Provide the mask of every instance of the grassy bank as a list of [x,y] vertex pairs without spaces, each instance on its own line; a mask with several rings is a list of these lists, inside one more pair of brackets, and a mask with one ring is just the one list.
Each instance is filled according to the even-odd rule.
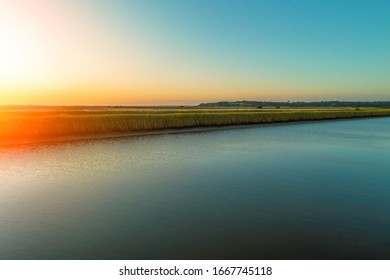
[[390,116],[390,109],[361,108],[323,109],[258,109],[236,110],[232,109],[202,110],[185,108],[181,109],[119,110],[104,109],[98,110],[76,110],[22,111],[0,111],[0,140],[4,141],[21,140],[41,140],[47,137],[84,135],[103,134],[170,129],[248,124],[271,123],[310,120],[321,120],[345,118]]

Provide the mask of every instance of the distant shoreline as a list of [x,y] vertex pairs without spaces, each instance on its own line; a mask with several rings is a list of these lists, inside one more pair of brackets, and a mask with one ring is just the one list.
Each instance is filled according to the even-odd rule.
[[[97,114],[71,111],[69,116],[51,112],[49,116],[30,116],[17,115],[9,116],[0,115],[0,147],[7,147],[50,143],[133,137],[154,135],[184,133],[203,132],[230,129],[244,128],[258,125],[281,124],[326,120],[334,120],[377,117],[390,117],[390,109],[369,109],[314,110],[304,110],[300,109],[264,111],[243,111],[197,112],[191,110],[184,113],[176,110],[169,113],[137,113],[131,112],[127,114],[111,112]],[[81,131],[92,128],[96,130],[82,133]]]

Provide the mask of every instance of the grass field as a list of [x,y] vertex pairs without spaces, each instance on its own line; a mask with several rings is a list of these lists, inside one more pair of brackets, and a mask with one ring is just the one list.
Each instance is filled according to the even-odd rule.
[[372,108],[301,108],[297,109],[281,108],[264,108],[260,109],[254,108],[216,108],[212,109],[183,107],[170,108],[166,107],[143,107],[137,108],[131,107],[127,108],[119,107],[1,107],[0,112],[0,141],[12,142],[22,140],[33,141],[37,140],[41,141],[48,137],[86,135],[120,133],[186,128],[269,123],[347,118],[390,116],[390,109]]

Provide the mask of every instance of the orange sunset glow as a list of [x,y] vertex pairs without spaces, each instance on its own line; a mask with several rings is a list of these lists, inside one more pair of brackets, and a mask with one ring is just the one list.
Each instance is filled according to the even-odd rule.
[[[389,73],[387,48],[389,40],[381,36],[380,24],[373,20],[371,24],[378,34],[367,34],[357,21],[330,23],[343,27],[336,30],[315,21],[308,25],[301,21],[305,11],[293,13],[291,19],[256,16],[280,7],[248,3],[248,9],[237,15],[233,7],[219,12],[218,3],[178,4],[151,8],[139,1],[113,3],[109,1],[90,1],[36,0],[0,1],[0,104],[87,105],[186,104],[196,104],[203,101],[244,99],[263,100],[301,100],[338,99],[365,100],[386,99],[390,89],[387,79]],[[368,36],[363,45],[360,41],[362,36]],[[324,15],[331,15],[331,11],[323,11]],[[343,32],[350,34],[347,38]]]

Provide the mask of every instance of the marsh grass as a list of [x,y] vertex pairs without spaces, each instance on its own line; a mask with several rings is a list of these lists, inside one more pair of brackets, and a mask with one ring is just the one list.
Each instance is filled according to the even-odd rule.
[[184,110],[144,111],[112,111],[108,110],[100,111],[68,111],[64,110],[48,112],[31,112],[25,113],[21,112],[11,113],[4,112],[0,113],[0,140],[19,139],[32,139],[56,136],[65,136],[108,133],[116,133],[138,131],[146,131],[168,129],[175,129],[195,127],[220,126],[247,124],[254,124],[314,120],[320,120],[344,118],[367,117],[390,116],[390,109],[359,108],[359,111],[349,107],[348,109],[283,109],[269,110],[265,109],[245,110],[227,110],[221,109],[208,111],[188,109]]

